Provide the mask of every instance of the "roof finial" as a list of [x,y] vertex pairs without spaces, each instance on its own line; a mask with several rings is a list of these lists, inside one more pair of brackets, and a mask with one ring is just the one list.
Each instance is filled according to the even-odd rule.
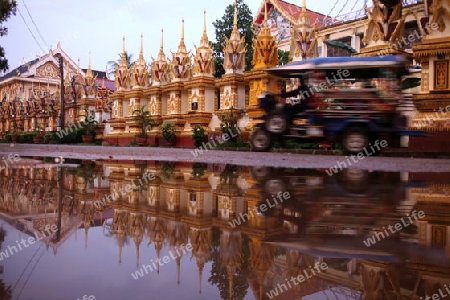
[[267,2],[265,1],[264,5],[265,9],[264,16],[264,23],[267,27],[267,19],[268,21],[267,16]]
[[125,36],[123,36],[123,40],[122,51],[123,56],[125,53]]
[[181,37],[181,41],[185,42],[184,41],[184,17],[182,20],[182,28]]
[[204,34],[208,33],[207,32],[206,19],[206,9],[204,9]]
[[141,36],[140,51],[140,56],[143,56],[143,35],[141,32]]
[[161,51],[163,48],[163,27],[161,30],[161,36],[160,47]]
[[234,5],[234,17],[233,26],[233,30],[236,29],[237,31],[237,4],[236,0],[235,0]]
[[91,53],[89,50],[88,59],[88,69],[92,68],[91,67],[91,63],[90,58]]
[[302,0],[302,12],[306,12],[306,0]]

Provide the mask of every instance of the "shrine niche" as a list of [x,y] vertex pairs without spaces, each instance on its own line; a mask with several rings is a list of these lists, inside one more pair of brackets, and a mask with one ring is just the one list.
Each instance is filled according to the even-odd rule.
[[37,68],[36,72],[36,76],[39,77],[51,78],[56,79],[61,77],[59,75],[60,73],[59,69],[54,63],[50,62],[46,62],[45,64]]
[[158,101],[156,97],[152,97],[150,100],[149,105],[149,110],[151,115],[159,115],[159,110],[156,108],[158,108],[157,103]]
[[204,97],[203,97],[198,94],[198,91],[192,91],[192,93],[189,97],[188,99],[189,101],[189,110],[192,111],[204,111]]
[[437,90],[448,89],[448,85],[449,67],[449,62],[447,61],[435,61],[435,89]]
[[172,95],[168,102],[167,113],[171,115],[174,114],[179,114],[180,112],[180,100],[176,95]]
[[228,109],[232,107],[233,106],[233,102],[234,96],[229,93],[231,92],[227,89],[221,96],[221,109]]

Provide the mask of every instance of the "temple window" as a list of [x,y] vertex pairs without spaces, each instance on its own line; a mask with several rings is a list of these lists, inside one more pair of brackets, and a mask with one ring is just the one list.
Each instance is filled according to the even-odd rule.
[[198,102],[197,98],[195,98],[192,100],[191,109],[192,110],[198,110]]

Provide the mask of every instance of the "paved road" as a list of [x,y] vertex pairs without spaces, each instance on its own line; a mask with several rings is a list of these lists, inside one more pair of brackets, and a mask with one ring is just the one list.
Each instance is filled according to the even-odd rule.
[[213,150],[209,150],[195,157],[192,149],[151,147],[118,147],[96,146],[51,145],[17,144],[0,144],[0,154],[2,158],[9,154],[18,154],[22,157],[26,156],[59,157],[98,160],[156,160],[179,161],[213,163],[224,163],[240,165],[304,168],[328,168],[336,166],[339,161],[342,165],[346,164],[350,167],[361,169],[393,171],[424,172],[450,172],[450,159],[436,159],[393,157],[365,157],[361,160],[354,158],[356,162],[346,156],[279,153],[272,152],[266,153]]

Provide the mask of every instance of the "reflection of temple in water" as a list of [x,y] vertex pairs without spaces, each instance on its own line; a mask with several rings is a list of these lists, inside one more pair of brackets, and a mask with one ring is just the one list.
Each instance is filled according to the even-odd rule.
[[[233,166],[143,161],[112,161],[103,163],[84,162],[77,168],[56,168],[46,165],[36,168],[21,166],[0,171],[0,209],[2,217],[22,231],[39,231],[47,224],[60,224],[60,232],[44,242],[57,254],[58,247],[80,228],[84,228],[85,247],[89,248],[89,230],[102,225],[105,235],[117,240],[117,263],[121,263],[123,250],[128,239],[136,250],[136,268],[143,266],[139,259],[141,246],[154,247],[159,259],[164,245],[173,250],[189,243],[193,246],[192,253],[176,257],[172,275],[180,282],[183,260],[193,259],[198,267],[199,293],[204,280],[218,288],[223,299],[243,299],[246,293],[251,292],[255,299],[269,299],[266,293],[285,284],[290,278],[301,275],[316,263],[327,263],[328,269],[280,294],[276,299],[302,299],[305,295],[318,294],[324,298],[355,299],[415,299],[435,293],[450,282],[449,254],[450,232],[447,219],[450,214],[448,184],[444,177],[435,178],[427,174],[408,174],[350,171],[331,177],[318,170],[259,170]],[[405,232],[389,237],[396,242],[410,243],[407,250],[395,249],[381,249],[401,258],[397,261],[377,259],[380,248],[364,246],[363,239],[382,227],[395,223],[410,210],[424,210],[426,217],[416,222],[417,232]],[[253,209],[279,190],[288,191],[292,197],[264,213],[260,211],[237,226],[231,226],[230,222]],[[272,241],[281,236],[298,238],[299,242],[291,246]],[[413,249],[425,244],[442,255],[430,255]],[[411,187],[408,181],[425,179],[433,182]],[[145,174],[154,175],[154,179],[143,185],[139,184]],[[212,262],[211,274],[205,274],[204,268],[207,262]],[[334,239],[338,241],[348,239],[351,243],[326,243]],[[105,207],[100,203],[105,199],[110,199]],[[354,255],[360,249],[364,255]]]

